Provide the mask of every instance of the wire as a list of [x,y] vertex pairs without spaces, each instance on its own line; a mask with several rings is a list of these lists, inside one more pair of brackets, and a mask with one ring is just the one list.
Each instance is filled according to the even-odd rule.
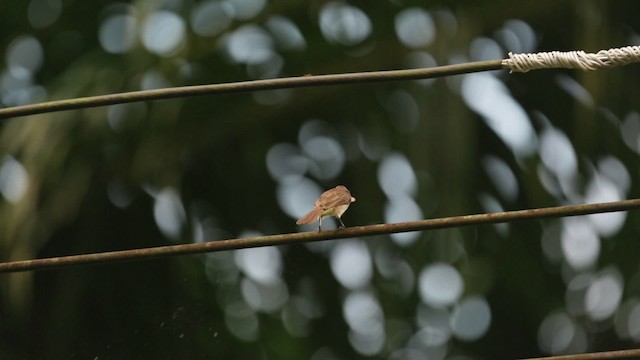
[[590,360],[613,359],[638,359],[640,356],[640,349],[631,349],[627,350],[622,350],[603,352],[599,352],[579,354],[556,356],[533,358],[521,359],[524,360]]
[[138,261],[180,255],[215,252],[238,249],[266,246],[293,244],[325,240],[417,231],[486,224],[490,224],[557,217],[621,211],[640,208],[640,198],[615,202],[561,206],[494,213],[449,217],[408,222],[351,227],[345,229],[316,232],[310,232],[282,234],[245,238],[241,238],[177,245],[87,254],[56,257],[0,263],[0,273],[4,273],[51,269],[90,264],[100,264],[124,261]]
[[0,109],[0,119],[45,113],[126,103],[185,97],[226,94],[244,92],[290,88],[365,83],[433,78],[468,73],[503,69],[507,68],[514,72],[526,72],[537,69],[560,68],[577,68],[583,70],[595,70],[618,66],[640,61],[640,46],[628,46],[626,47],[602,50],[595,54],[580,51],[558,52],[560,51],[520,54],[509,53],[509,59],[481,61],[418,69],[365,72],[316,76],[310,75],[296,77],[180,87],[137,91],[97,96],[70,99],[18,106]]
[[365,72],[327,75],[309,75],[294,77],[216,84],[192,86],[147,90],[46,102],[0,109],[0,119],[74,109],[87,108],[116,104],[184,97],[225,94],[278,89],[378,82],[433,78],[459,74],[502,69],[503,67],[502,60],[491,60],[427,68],[403,70]]

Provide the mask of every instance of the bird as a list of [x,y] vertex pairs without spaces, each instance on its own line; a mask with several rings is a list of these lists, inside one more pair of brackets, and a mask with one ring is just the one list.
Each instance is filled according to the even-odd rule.
[[352,202],[357,201],[351,194],[349,190],[344,185],[339,185],[334,188],[328,190],[321,194],[316,201],[313,209],[307,214],[295,222],[299,225],[304,224],[309,224],[318,221],[318,231],[321,231],[322,217],[329,216],[335,216],[341,225],[340,228],[344,228],[346,227],[341,219],[341,217],[348,208]]

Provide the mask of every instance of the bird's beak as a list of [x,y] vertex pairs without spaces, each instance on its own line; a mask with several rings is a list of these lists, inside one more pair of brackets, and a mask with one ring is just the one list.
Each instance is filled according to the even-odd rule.
[[351,197],[351,202],[355,202],[357,200],[353,197]]

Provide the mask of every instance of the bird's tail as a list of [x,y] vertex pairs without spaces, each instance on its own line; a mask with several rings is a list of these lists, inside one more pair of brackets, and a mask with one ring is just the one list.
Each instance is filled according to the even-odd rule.
[[304,216],[296,221],[296,224],[300,225],[305,224],[309,224],[319,220],[322,210],[323,209],[318,208],[314,208],[314,209]]

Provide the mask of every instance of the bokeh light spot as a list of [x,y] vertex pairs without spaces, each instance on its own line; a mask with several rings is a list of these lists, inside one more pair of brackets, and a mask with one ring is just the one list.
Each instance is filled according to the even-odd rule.
[[538,345],[543,352],[550,354],[566,353],[578,331],[575,322],[566,314],[561,312],[557,312],[547,316],[542,322],[538,330]]
[[372,263],[370,254],[367,245],[358,240],[350,240],[348,241],[343,241],[336,245],[331,252],[330,259],[331,269],[335,277],[342,286],[351,289],[358,289],[368,285],[373,275]]
[[156,196],[153,210],[154,218],[159,229],[167,238],[176,239],[180,237],[182,227],[186,218],[185,210],[179,195],[175,189],[169,187],[161,190]]
[[276,15],[269,18],[266,23],[266,27],[271,33],[276,41],[277,45],[282,49],[287,50],[303,50],[306,46],[306,42],[299,28],[289,19],[282,16]]
[[514,173],[508,165],[504,161],[497,157],[490,155],[488,155],[483,158],[482,163],[485,171],[494,185],[495,188],[502,197],[504,199],[511,202],[515,201],[519,193],[519,187],[518,182]]
[[446,344],[451,339],[451,320],[450,322],[451,315],[446,308],[433,308],[422,305],[420,305],[417,312],[417,322],[421,329],[416,334],[416,340],[420,340],[422,344],[428,347],[441,346]]
[[180,45],[184,43],[186,34],[184,22],[180,16],[172,12],[162,10],[150,14],[145,20],[143,26],[141,35],[144,46],[152,53],[163,56],[170,56],[178,49]]
[[273,40],[270,34],[260,27],[250,24],[244,25],[237,29],[225,39],[226,45],[226,49],[229,55],[234,62],[248,64],[265,62],[272,58],[273,54]]
[[567,218],[562,220],[564,226],[562,231],[561,240],[563,254],[566,260],[571,267],[578,270],[587,268],[593,265],[597,259],[600,253],[600,239],[584,218]]
[[491,311],[486,299],[479,297],[471,297],[463,300],[456,306],[452,314],[451,321],[451,328],[455,337],[461,340],[468,341],[473,341],[478,339],[486,333],[491,323]]
[[258,15],[264,8],[266,4],[266,0],[225,0],[233,9],[233,13],[235,18],[241,20],[247,20],[252,18]]
[[310,164],[306,157],[302,155],[301,151],[297,146],[286,143],[279,143],[272,146],[267,152],[266,161],[267,169],[272,178],[278,181],[288,177],[302,177]]
[[214,36],[225,30],[231,23],[232,19],[233,9],[228,2],[224,2],[212,0],[197,3],[192,10],[190,20],[193,31],[200,36]]
[[136,38],[136,30],[137,22],[134,16],[128,15],[115,15],[108,18],[101,23],[99,30],[99,40],[100,44],[105,51],[116,54],[128,52],[135,44]]
[[623,287],[623,281],[619,272],[613,268],[602,272],[594,277],[585,295],[585,309],[590,318],[597,321],[606,319],[612,316],[618,308],[622,297]]
[[332,1],[324,5],[320,12],[320,24],[321,30],[326,39],[334,43],[345,45],[355,45],[361,42],[370,35],[372,28],[371,22],[367,15],[360,9],[341,2]]
[[384,323],[384,314],[380,305],[375,297],[369,293],[363,292],[351,292],[345,299],[343,305],[343,314],[345,319],[351,330],[349,334],[349,340],[356,350],[361,353],[367,355],[374,355],[381,350],[385,340]]
[[[385,207],[384,215],[385,223],[393,223],[411,221],[415,221],[423,219],[423,212],[413,198],[401,195],[395,197],[388,201]],[[402,246],[406,246],[410,245],[420,237],[421,232],[403,232],[390,234],[390,236],[395,243]]]
[[417,179],[413,168],[405,156],[399,153],[388,153],[382,160],[378,168],[378,181],[384,193],[390,198],[411,196],[415,195],[417,188]]
[[480,114],[485,122],[508,147],[519,157],[524,157],[532,154],[537,144],[537,138],[528,116],[522,107],[511,95],[505,85],[489,73],[477,73],[464,76],[461,90],[464,101],[471,109]]
[[29,2],[28,13],[28,18],[30,23],[34,28],[39,29],[47,27],[53,24],[59,17],[62,11],[62,0],[32,0]]
[[24,35],[16,38],[9,45],[6,50],[6,65],[14,77],[19,78],[30,78],[40,67],[43,61],[43,50],[39,41],[33,36]]
[[429,13],[422,9],[414,7],[402,10],[395,18],[395,28],[397,36],[404,45],[411,48],[420,48],[430,45],[433,41],[436,35],[436,29],[432,18]]
[[423,302],[427,305],[437,308],[450,305],[457,301],[462,294],[464,287],[463,281],[461,276],[457,269],[450,265],[445,263],[435,263],[424,268],[420,274],[418,283],[420,296]]
[[[280,276],[282,269],[282,257],[278,247],[258,247],[254,248],[235,250],[234,255],[235,261],[237,265],[243,272],[247,276],[261,284],[267,285],[272,284],[280,280]],[[242,234],[241,237],[256,236],[261,235],[252,233],[250,234]]]
[[29,178],[26,170],[22,164],[14,158],[10,156],[6,156],[0,166],[0,192],[6,200],[12,203],[18,202],[25,194],[28,188],[28,182]]
[[315,136],[303,142],[301,145],[304,152],[312,161],[310,169],[312,175],[319,179],[328,180],[335,178],[342,172],[346,159],[343,147],[336,139],[325,136]]

